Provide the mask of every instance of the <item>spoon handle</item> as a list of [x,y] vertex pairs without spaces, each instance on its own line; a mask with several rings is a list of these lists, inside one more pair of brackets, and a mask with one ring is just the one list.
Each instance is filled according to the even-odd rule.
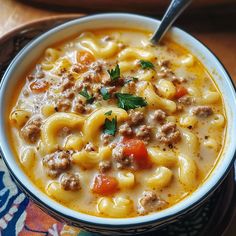
[[153,35],[151,39],[151,41],[153,44],[157,44],[162,38],[169,29],[178,16],[183,12],[192,1],[193,0],[172,0],[171,3],[162,19],[160,25]]

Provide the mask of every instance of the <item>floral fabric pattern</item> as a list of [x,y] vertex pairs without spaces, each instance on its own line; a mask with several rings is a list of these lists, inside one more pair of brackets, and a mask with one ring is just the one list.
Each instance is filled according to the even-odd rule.
[[[2,159],[0,159],[0,236],[75,236],[79,235],[81,236],[85,235],[85,233],[79,229],[66,225],[56,220],[50,216],[45,213],[26,197],[24,193],[19,190],[9,174],[4,163]],[[87,236],[91,236],[93,234],[85,232]]]

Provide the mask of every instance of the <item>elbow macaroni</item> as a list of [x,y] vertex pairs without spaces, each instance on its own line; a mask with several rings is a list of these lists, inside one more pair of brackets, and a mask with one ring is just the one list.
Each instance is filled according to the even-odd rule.
[[208,148],[211,149],[213,149],[216,153],[218,150],[218,146],[217,142],[213,139],[211,138],[206,139],[208,140],[204,140],[203,145]]
[[191,132],[190,131],[186,129],[182,129],[182,144],[181,151],[188,154],[188,155],[192,156],[197,155],[197,154],[199,150],[199,141],[196,135]]
[[190,190],[193,189],[196,184],[196,180],[197,168],[195,163],[193,159],[185,155],[181,154],[180,153],[178,157],[179,161],[179,178],[180,182],[184,185],[185,188]]
[[189,54],[185,56],[180,59],[180,64],[184,66],[190,67],[193,66],[195,61],[193,56],[190,54]]
[[98,153],[93,151],[90,152],[83,150],[79,152],[74,153],[72,156],[72,162],[84,168],[88,168],[88,169],[96,167],[101,160],[106,160],[110,158],[111,156],[111,149],[108,147],[103,147],[105,148],[101,148]]
[[88,168],[93,168],[98,164],[101,159],[98,153],[94,152],[88,152],[84,150],[81,151],[76,153],[72,155],[72,162],[79,165],[80,166],[84,168],[90,169]]
[[202,102],[204,103],[202,104],[213,104],[218,102],[220,98],[220,96],[217,92],[207,91],[203,96]]
[[212,126],[213,127],[220,128],[224,127],[225,123],[225,119],[223,115],[221,114],[214,114],[212,117],[211,121],[210,122]]
[[158,93],[163,97],[169,99],[173,98],[176,93],[176,88],[173,83],[169,81],[164,79],[160,79],[157,84]]
[[190,114],[182,116],[180,118],[180,124],[181,126],[186,128],[189,127],[195,127],[198,121],[196,117],[192,115],[188,115]]
[[175,166],[177,162],[177,157],[175,153],[171,151],[163,151],[158,148],[148,148],[148,152],[150,159],[151,157],[152,162],[158,165],[158,166],[162,166],[171,167]]
[[133,208],[133,204],[131,200],[127,198],[121,197],[117,197],[113,199],[107,197],[103,197],[99,199],[98,202],[97,206],[98,212],[104,214],[105,216],[117,218],[125,217],[130,214],[131,211],[132,213]]
[[66,127],[72,128],[76,127],[81,128],[84,122],[84,118],[78,115],[60,112],[50,116],[45,122],[42,128],[42,141],[45,147],[48,151],[49,152],[51,152],[57,149],[58,147],[57,139],[56,138],[58,130],[63,128]]
[[52,69],[54,66],[54,62],[59,58],[60,54],[61,53],[57,50],[52,48],[49,48],[45,50],[45,59],[42,61],[41,66],[42,64],[42,69],[47,71]]
[[168,99],[162,98],[156,94],[154,90],[152,85],[150,84],[141,92],[140,93],[141,95],[146,98],[146,100],[148,103],[148,105],[154,108],[159,109],[157,108],[162,109],[168,113],[172,113],[176,111],[176,106],[175,102],[172,101]]
[[121,73],[124,73],[129,70],[134,69],[137,67],[137,63],[134,61],[120,61],[119,64],[120,69]]
[[46,191],[48,195],[61,202],[67,202],[75,200],[77,197],[78,199],[79,193],[77,192],[67,191],[61,188],[59,182],[53,181],[55,182],[51,182],[46,188]]
[[55,111],[55,110],[53,105],[51,104],[47,104],[45,105],[41,108],[41,110],[42,114],[47,117],[48,117],[56,112]]
[[165,167],[158,167],[155,172],[155,174],[147,179],[147,182],[148,186],[154,189],[161,189],[168,186],[170,184],[172,177],[173,174],[171,170]]
[[121,62],[122,61],[133,59],[137,59],[150,60],[154,59],[154,55],[146,50],[141,49],[137,48],[127,48],[123,50],[119,53],[118,58]]
[[32,169],[35,163],[36,154],[35,149],[36,148],[30,147],[29,147],[25,149],[22,153],[20,157],[20,161],[23,166],[28,169]]
[[135,175],[131,172],[123,171],[124,172],[119,171],[121,172],[118,172],[117,177],[119,184],[120,188],[130,188],[134,186],[135,184]]
[[84,144],[83,139],[81,136],[76,135],[72,135],[68,137],[65,143],[64,149],[66,150],[70,150],[79,151],[83,148]]
[[102,58],[107,58],[113,56],[118,50],[119,49],[117,43],[112,41],[107,42],[105,46],[101,45],[102,43],[95,39],[94,35],[92,34],[88,34],[84,33],[78,40],[78,44],[84,49],[89,51],[97,58],[101,57]]
[[140,81],[150,81],[155,78],[156,72],[153,70],[149,70],[143,71],[142,69],[138,75],[137,75]]

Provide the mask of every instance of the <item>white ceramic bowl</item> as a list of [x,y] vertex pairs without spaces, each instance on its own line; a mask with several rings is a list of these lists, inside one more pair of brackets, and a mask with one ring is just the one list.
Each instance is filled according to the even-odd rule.
[[227,174],[234,160],[236,145],[236,99],[235,90],[232,81],[222,65],[219,61],[204,45],[187,33],[177,28],[172,28],[170,34],[175,41],[189,50],[203,63],[214,79],[223,95],[225,108],[227,116],[227,129],[225,145],[221,156],[214,170],[202,186],[199,187],[193,194],[171,207],[162,211],[148,215],[131,218],[116,219],[91,216],[67,208],[51,199],[37,188],[28,178],[17,163],[11,149],[7,135],[7,123],[9,108],[9,104],[12,98],[11,94],[15,93],[15,90],[21,77],[42,54],[46,48],[60,41],[85,30],[99,28],[113,27],[137,29],[142,29],[154,31],[159,24],[158,20],[138,15],[128,14],[100,14],[91,16],[80,18],[61,25],[45,33],[22,49],[12,62],[6,72],[1,83],[0,92],[0,142],[2,155],[12,175],[21,188],[42,208],[55,217],[73,225],[92,231],[109,234],[121,233],[125,234],[138,232],[142,232],[155,229],[175,220],[179,217],[191,211],[206,199],[219,185]]

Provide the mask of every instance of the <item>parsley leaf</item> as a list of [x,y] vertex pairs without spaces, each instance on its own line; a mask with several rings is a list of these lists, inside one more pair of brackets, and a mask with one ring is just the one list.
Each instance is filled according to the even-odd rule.
[[139,61],[142,68],[143,69],[150,69],[148,68],[153,69],[154,69],[154,66],[152,62],[143,60],[141,60]]
[[115,68],[116,69],[112,69],[107,71],[109,74],[112,81],[117,81],[120,77],[120,69],[118,63]]
[[105,113],[104,114],[104,115],[109,116],[112,114],[112,110],[109,111]]
[[125,93],[116,93],[116,96],[118,100],[118,107],[119,107],[126,110],[133,109],[140,107],[146,106],[147,104],[147,102],[141,97],[136,96],[131,94]]
[[100,90],[100,92],[104,100],[106,100],[110,99],[110,95],[108,91],[105,87],[102,87]]
[[79,92],[79,94],[86,98],[87,103],[93,103],[94,99],[94,97],[89,94],[86,87],[84,88],[83,89],[83,90]]
[[116,132],[117,128],[117,119],[116,117],[111,120],[107,118],[105,120],[103,132],[110,135],[114,136]]

